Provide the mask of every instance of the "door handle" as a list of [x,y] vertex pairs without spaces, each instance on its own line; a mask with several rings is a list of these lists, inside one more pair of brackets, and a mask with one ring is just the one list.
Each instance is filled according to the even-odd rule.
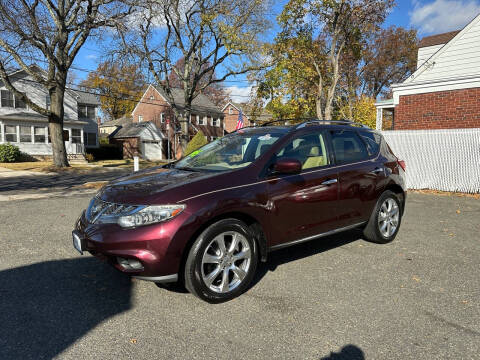
[[331,179],[327,180],[321,183],[321,185],[331,185],[336,183],[339,181],[336,179]]
[[384,172],[384,169],[380,167],[377,167],[373,170],[369,172],[373,174],[378,174]]

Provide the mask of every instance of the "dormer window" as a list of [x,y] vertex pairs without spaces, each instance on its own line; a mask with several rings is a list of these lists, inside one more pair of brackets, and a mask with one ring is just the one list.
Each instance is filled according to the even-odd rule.
[[153,94],[151,95],[150,95],[149,99],[151,100],[155,100],[155,98]]

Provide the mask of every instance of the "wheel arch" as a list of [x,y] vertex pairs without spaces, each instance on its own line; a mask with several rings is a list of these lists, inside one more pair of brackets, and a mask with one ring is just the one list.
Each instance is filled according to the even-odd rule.
[[396,194],[399,199],[401,203],[402,213],[403,214],[405,207],[406,195],[404,189],[399,185],[395,183],[390,183],[385,187],[385,191],[391,191]]

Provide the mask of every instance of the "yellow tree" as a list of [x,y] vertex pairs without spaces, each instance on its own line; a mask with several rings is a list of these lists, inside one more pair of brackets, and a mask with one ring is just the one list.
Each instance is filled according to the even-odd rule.
[[86,90],[96,89],[100,94],[101,110],[108,120],[116,119],[131,113],[132,112],[146,85],[144,78],[139,66],[135,64],[121,64],[114,61],[106,61],[99,64],[96,71],[91,72],[85,80],[81,82],[80,86],[86,88]]

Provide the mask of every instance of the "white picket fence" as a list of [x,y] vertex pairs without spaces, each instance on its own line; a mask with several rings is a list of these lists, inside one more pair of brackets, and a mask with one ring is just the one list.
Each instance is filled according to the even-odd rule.
[[456,191],[470,193],[480,193],[480,129],[450,129],[446,130],[414,130],[392,131],[381,131],[396,156],[406,161],[407,171],[407,187],[413,189],[431,189],[447,191]]

